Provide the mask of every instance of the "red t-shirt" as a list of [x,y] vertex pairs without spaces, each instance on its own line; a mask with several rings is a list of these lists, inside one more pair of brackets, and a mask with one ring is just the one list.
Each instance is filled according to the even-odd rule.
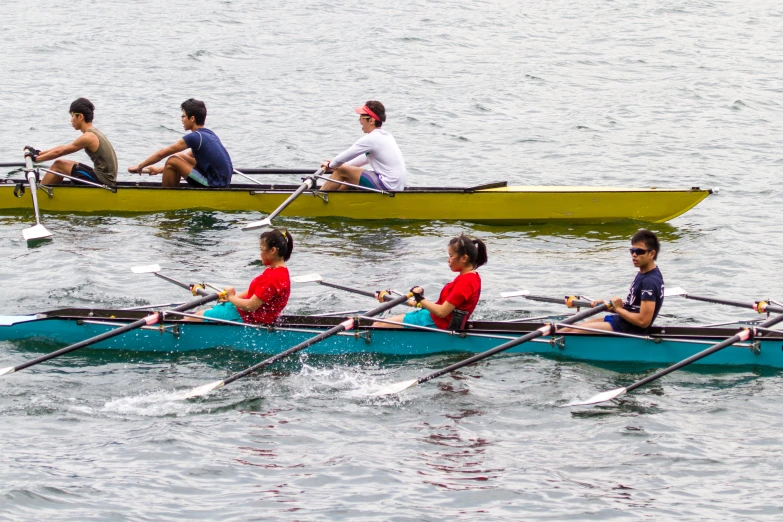
[[[468,318],[473,312],[480,298],[481,286],[481,280],[479,275],[474,270],[465,274],[460,274],[450,283],[445,286],[442,290],[436,304],[442,304],[447,301],[453,305],[458,309],[468,312]],[[444,318],[440,318],[431,313],[432,318],[436,325],[440,329],[448,329],[450,323],[452,318],[452,313]]]
[[289,298],[291,285],[287,267],[283,266],[275,268],[268,267],[250,283],[246,298],[250,299],[254,295],[264,302],[255,312],[249,312],[237,309],[244,322],[254,324],[273,324],[285,307]]

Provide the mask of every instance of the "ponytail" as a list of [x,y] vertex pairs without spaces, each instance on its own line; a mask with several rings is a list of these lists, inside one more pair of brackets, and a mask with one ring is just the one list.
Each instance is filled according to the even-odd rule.
[[488,259],[486,245],[479,239],[466,236],[463,234],[450,240],[449,244],[459,256],[467,255],[469,261],[475,269],[487,263]]
[[290,233],[286,230],[272,229],[261,234],[260,241],[264,243],[267,248],[277,248],[278,255],[283,258],[284,261],[288,261],[293,250],[294,242]]

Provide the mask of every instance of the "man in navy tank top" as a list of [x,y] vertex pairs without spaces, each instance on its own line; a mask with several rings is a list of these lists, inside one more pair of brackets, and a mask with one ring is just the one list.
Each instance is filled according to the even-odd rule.
[[[662,306],[664,298],[664,283],[662,275],[656,264],[657,256],[660,250],[659,240],[655,234],[648,230],[642,229],[635,233],[631,239],[631,246],[630,251],[633,263],[639,270],[631,286],[624,303],[620,297],[613,297],[611,301],[613,313],[607,315],[603,318],[589,319],[580,325],[594,330],[611,331],[630,334],[644,334],[654,322]],[[583,330],[565,328],[557,332],[564,333],[595,333]],[[598,306],[602,301],[595,301],[591,306]]]
[[[160,150],[139,164],[128,168],[130,173],[140,173],[145,172],[151,175],[162,174],[162,186],[167,187],[178,187],[182,178],[190,185],[196,187],[224,187],[230,184],[233,171],[233,166],[228,153],[214,132],[204,127],[207,111],[204,102],[191,98],[181,104],[183,129],[190,132],[170,146]],[[158,162],[167,157],[164,167],[153,166]]]

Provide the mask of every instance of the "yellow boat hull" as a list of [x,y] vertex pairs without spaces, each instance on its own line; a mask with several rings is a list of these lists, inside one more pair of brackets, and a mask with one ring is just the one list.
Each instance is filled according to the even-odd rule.
[[[489,224],[574,223],[603,223],[631,220],[663,222],[683,214],[708,196],[713,191],[699,188],[683,189],[592,187],[506,186],[475,190],[440,188],[415,188],[391,195],[359,191],[346,191],[323,193],[305,192],[280,215],[316,218],[335,217],[360,220],[458,220]],[[39,190],[38,201],[42,212],[79,213],[150,213],[182,210],[253,211],[265,214],[273,212],[298,185],[239,185],[226,189],[164,188],[151,183],[121,183],[115,192],[87,186],[59,186],[51,188],[51,196]],[[14,185],[7,182],[0,185],[0,211],[32,210],[32,200],[29,187],[18,197],[14,195]]]

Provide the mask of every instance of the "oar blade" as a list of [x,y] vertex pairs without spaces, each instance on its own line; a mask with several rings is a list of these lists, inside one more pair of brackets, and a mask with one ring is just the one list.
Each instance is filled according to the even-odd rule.
[[597,404],[612,400],[626,393],[627,388],[623,387],[600,393],[585,401],[574,401],[566,405],[562,406],[563,407],[588,406]]
[[244,231],[248,231],[255,230],[261,228],[269,227],[271,224],[271,220],[268,218],[261,219],[263,220],[248,223],[240,228]]
[[131,267],[131,271],[138,274],[145,273],[156,273],[161,271],[160,265],[156,264],[147,265],[137,266]]
[[15,372],[15,367],[8,367],[0,369],[0,376],[1,376],[13,373]]
[[182,399],[189,399],[205,395],[216,389],[221,387],[225,385],[225,382],[221,380],[222,381],[217,381],[204,385],[198,387],[191,390],[182,396]]
[[523,296],[529,295],[530,292],[527,290],[519,290],[517,291],[501,292],[501,297],[506,298],[518,297]]
[[684,289],[680,287],[676,287],[674,288],[665,288],[664,291],[664,297],[685,296],[689,293]]
[[294,282],[299,283],[318,282],[323,281],[321,275],[315,273],[311,274],[307,274],[293,277],[290,279]]
[[53,234],[46,229],[44,225],[40,224],[35,225],[35,226],[27,228],[23,230],[23,238],[28,241],[47,238],[52,236]]
[[417,385],[419,383],[417,379],[412,380],[399,382],[387,386],[368,395],[374,397],[378,397],[382,396],[398,394],[407,389]]

